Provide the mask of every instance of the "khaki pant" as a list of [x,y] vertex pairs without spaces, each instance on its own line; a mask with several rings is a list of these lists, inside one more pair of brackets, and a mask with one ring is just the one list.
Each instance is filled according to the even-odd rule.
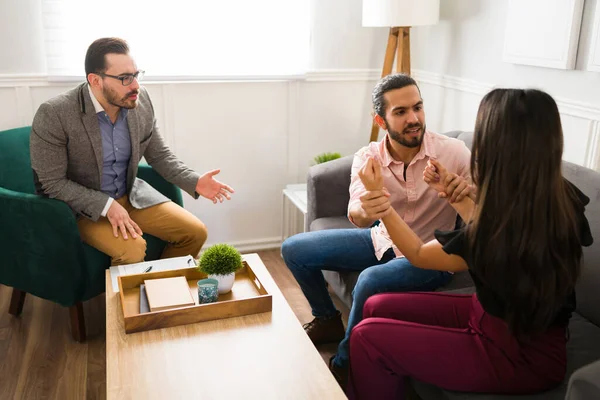
[[[199,252],[207,238],[207,228],[200,220],[188,211],[171,201],[143,209],[136,209],[130,203],[126,195],[114,201],[116,201],[126,209],[132,220],[136,222],[142,231],[162,239],[168,243],[160,258],[169,258],[190,255],[197,257]],[[106,217],[102,217],[96,222],[81,217],[77,222],[82,240],[89,245],[108,255],[112,258],[111,265],[117,265],[141,262],[144,260],[146,251],[146,241],[140,236],[133,240],[129,231],[127,240],[123,239],[120,229],[118,238],[114,237],[112,226]]]

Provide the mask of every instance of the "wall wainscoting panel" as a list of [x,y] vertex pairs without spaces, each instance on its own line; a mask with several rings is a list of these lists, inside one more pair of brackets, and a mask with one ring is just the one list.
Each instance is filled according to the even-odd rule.
[[[499,86],[488,83],[479,82],[461,78],[417,70],[413,75],[420,85],[426,104],[428,126],[433,130],[440,132],[458,129],[467,130],[473,129],[479,103],[482,97],[492,89]],[[593,169],[600,170],[600,135],[598,131],[600,123],[600,104],[584,103],[576,100],[559,97],[555,97],[561,116],[565,141],[563,159]],[[428,97],[432,97],[435,104],[432,108]]]
[[596,120],[594,121],[590,121],[589,126],[589,133],[588,140],[584,165],[585,165],[592,169],[600,170],[600,120]]
[[[190,82],[144,82],[153,100],[160,131],[176,154],[187,164],[200,173],[217,168],[222,169],[218,178],[234,187],[236,191],[232,201],[215,205],[204,199],[195,200],[184,194],[185,207],[205,222],[209,229],[208,243],[232,243],[243,251],[276,248],[281,241],[282,190],[288,183],[302,183],[315,155],[333,150],[347,156],[368,143],[371,123],[371,90],[381,74],[377,69],[363,70],[328,70],[311,72],[300,78],[242,82],[222,81]],[[438,132],[460,129],[472,131],[479,101],[495,84],[414,69],[413,75],[419,83],[426,106],[428,129]],[[31,124],[35,112],[41,103],[75,86],[79,82],[48,82],[45,76],[0,76],[0,130]],[[600,171],[600,104],[586,104],[573,99],[557,98],[565,134],[565,159]]]

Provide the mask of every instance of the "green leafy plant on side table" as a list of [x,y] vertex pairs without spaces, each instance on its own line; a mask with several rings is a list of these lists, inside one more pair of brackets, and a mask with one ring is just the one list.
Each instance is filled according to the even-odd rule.
[[317,155],[313,160],[315,164],[319,164],[341,158],[341,154],[337,152],[328,152]]
[[215,244],[204,251],[199,260],[198,269],[208,275],[208,278],[216,279],[218,282],[218,288],[219,294],[228,293],[231,289],[235,280],[235,272],[243,267],[241,253],[233,246],[226,244]]

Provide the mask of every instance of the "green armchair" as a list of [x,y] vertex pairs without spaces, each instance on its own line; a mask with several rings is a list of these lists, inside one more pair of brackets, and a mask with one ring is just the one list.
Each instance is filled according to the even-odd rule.
[[[110,258],[104,254],[82,242],[73,213],[66,203],[35,194],[29,147],[30,127],[25,127],[0,132],[0,253],[2,257],[0,264],[0,283],[14,288],[8,312],[15,316],[19,316],[23,308],[26,292],[70,308],[72,334],[75,341],[84,341],[86,336],[82,302],[103,293],[105,289],[105,271],[110,265]],[[180,189],[166,181],[147,164],[140,164],[138,176],[179,205],[184,205]],[[147,244],[146,260],[153,260],[159,257],[166,243],[151,235],[144,234]]]

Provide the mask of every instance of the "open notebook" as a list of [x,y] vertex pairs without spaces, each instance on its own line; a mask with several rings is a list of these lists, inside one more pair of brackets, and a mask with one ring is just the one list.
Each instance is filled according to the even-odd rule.
[[196,263],[194,259],[191,255],[186,256],[170,258],[133,264],[129,264],[110,267],[110,274],[114,293],[119,292],[117,277],[123,275],[141,274],[151,266],[153,268],[148,272],[152,272],[196,267]]

